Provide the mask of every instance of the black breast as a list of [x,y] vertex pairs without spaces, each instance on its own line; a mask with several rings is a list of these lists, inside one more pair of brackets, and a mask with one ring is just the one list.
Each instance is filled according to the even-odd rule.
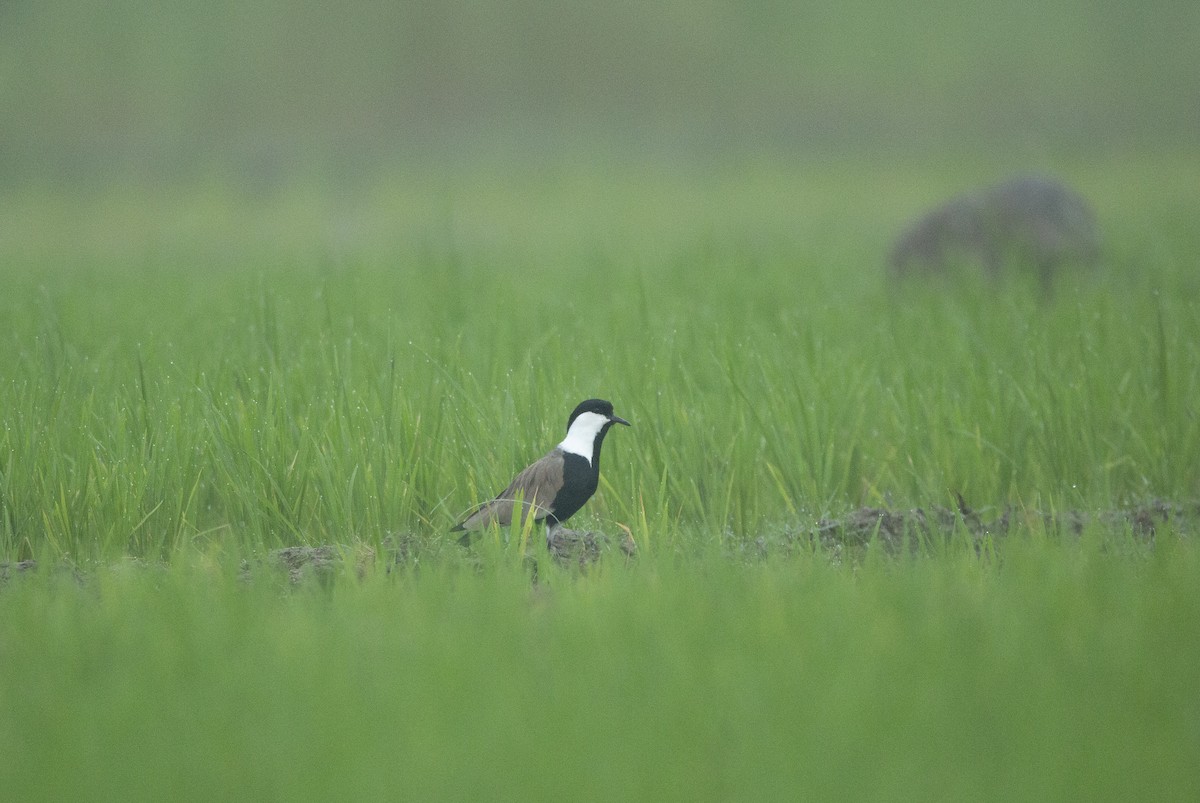
[[548,522],[564,522],[579,510],[594,493],[598,485],[598,464],[590,464],[584,457],[567,452],[564,456],[563,475],[563,484],[553,500],[554,513],[547,517]]

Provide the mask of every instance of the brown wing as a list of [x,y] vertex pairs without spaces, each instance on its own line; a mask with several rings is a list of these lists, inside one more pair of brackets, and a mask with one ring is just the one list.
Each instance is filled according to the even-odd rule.
[[561,450],[556,449],[525,469],[494,499],[482,505],[461,523],[455,530],[477,530],[486,527],[494,521],[505,527],[512,523],[517,496],[522,499],[520,519],[522,523],[532,510],[535,520],[540,520],[553,512],[553,500],[563,484],[563,473],[564,457]]

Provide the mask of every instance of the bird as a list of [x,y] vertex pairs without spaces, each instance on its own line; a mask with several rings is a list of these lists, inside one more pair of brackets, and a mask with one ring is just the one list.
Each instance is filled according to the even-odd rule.
[[520,522],[524,523],[530,514],[538,522],[546,522],[548,542],[556,529],[578,511],[594,493],[598,486],[601,447],[608,430],[615,424],[631,426],[630,422],[615,415],[612,403],[601,399],[589,399],[577,404],[567,420],[567,435],[554,449],[519,473],[506,488],[493,499],[476,508],[450,531],[466,531],[458,543],[468,545],[473,532],[486,528],[494,522],[506,527],[512,522],[517,498],[521,499]]

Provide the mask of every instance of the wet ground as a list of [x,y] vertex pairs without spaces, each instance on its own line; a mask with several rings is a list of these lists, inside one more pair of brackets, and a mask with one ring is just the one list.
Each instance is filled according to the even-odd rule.
[[1184,504],[1155,500],[1127,508],[1094,512],[1071,510],[1056,512],[1020,510],[1010,506],[1000,509],[974,509],[959,495],[955,509],[939,506],[906,509],[862,507],[838,519],[822,519],[808,532],[825,546],[865,544],[875,541],[892,550],[932,543],[965,532],[977,543],[990,539],[1002,538],[1019,529],[1042,531],[1050,534],[1079,536],[1091,528],[1112,535],[1127,535],[1140,541],[1152,541],[1160,528],[1169,527],[1184,535],[1196,535],[1200,529],[1200,502]]
[[[1153,500],[1125,508],[1090,512],[1077,510],[1050,512],[1013,508],[973,508],[959,496],[956,507],[860,507],[838,517],[822,518],[810,525],[787,528],[779,538],[732,539],[734,556],[755,558],[819,548],[837,558],[859,556],[874,547],[895,555],[937,548],[965,535],[979,552],[1017,532],[1041,532],[1058,537],[1077,538],[1090,531],[1123,542],[1150,545],[1164,528],[1186,538],[1200,537],[1200,501],[1184,503]],[[380,566],[389,571],[435,560],[446,550],[463,549],[452,542],[432,541],[413,534],[387,536],[379,547],[329,545],[288,547],[274,550],[260,558],[242,561],[240,574],[246,580],[264,572],[284,575],[294,585],[311,578],[330,581],[348,563],[359,577]],[[583,570],[605,557],[627,561],[637,558],[637,545],[628,530],[615,536],[596,531],[563,528],[556,530],[547,542],[549,557],[561,566]],[[40,569],[37,560],[0,562],[0,587],[16,576]],[[52,570],[68,572],[80,583],[86,578],[83,569],[66,561]],[[536,558],[538,546],[527,560],[536,577]]]

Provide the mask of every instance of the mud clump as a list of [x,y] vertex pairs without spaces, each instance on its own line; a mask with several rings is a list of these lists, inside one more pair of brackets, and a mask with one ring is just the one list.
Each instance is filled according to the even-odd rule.
[[280,549],[270,553],[271,561],[288,572],[289,580],[294,584],[300,584],[306,575],[312,575],[322,582],[329,582],[342,563],[341,552],[335,547],[326,545],[316,547],[296,546]]
[[1195,535],[1200,527],[1200,503],[1182,504],[1153,500],[1126,508],[1091,513],[1077,510],[1051,512],[1017,509],[1011,506],[998,510],[974,509],[959,495],[956,507],[939,506],[905,509],[870,507],[858,508],[838,518],[822,518],[806,533],[824,549],[837,553],[847,548],[861,549],[875,543],[890,554],[914,553],[965,534],[979,551],[987,539],[1002,539],[1014,531],[1035,527],[1057,535],[1078,537],[1091,527],[1109,533],[1126,533],[1138,542],[1152,543],[1161,528],[1171,528],[1183,535]]
[[[602,554],[613,549],[612,539],[603,532],[570,530],[564,527],[558,527],[549,534],[547,540],[548,551],[553,559],[563,567],[577,566],[582,569],[599,560]],[[636,553],[636,545],[631,536],[626,533],[617,543],[617,548],[628,558],[632,558]]]
[[978,265],[989,278],[998,278],[1006,267],[1032,268],[1044,289],[1061,269],[1068,265],[1091,267],[1098,262],[1101,251],[1098,227],[1091,205],[1078,193],[1054,178],[1032,175],[1015,177],[1001,183],[955,196],[913,221],[894,241],[887,261],[893,277],[927,274],[944,274],[961,265]]
[[0,562],[0,585],[7,583],[12,577],[36,570],[38,565],[37,561],[33,559],[27,559],[13,562]]

